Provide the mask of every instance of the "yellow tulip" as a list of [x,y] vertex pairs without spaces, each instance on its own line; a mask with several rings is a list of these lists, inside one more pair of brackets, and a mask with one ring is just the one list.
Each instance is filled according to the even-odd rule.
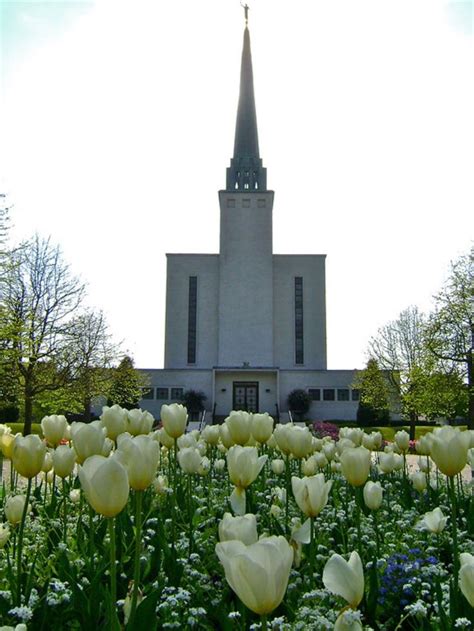
[[154,480],[160,457],[160,449],[159,444],[147,435],[138,435],[133,438],[126,434],[117,437],[117,448],[114,457],[117,457],[127,470],[130,487],[135,490],[145,490]]
[[41,471],[46,451],[46,444],[40,439],[38,435],[31,434],[25,437],[16,435],[13,447],[12,460],[15,470],[22,476],[26,478],[33,478]]
[[53,415],[49,416],[45,416],[41,421],[41,424],[43,435],[48,444],[54,447],[58,445],[65,436],[68,425],[66,417],[62,415]]
[[138,409],[127,410],[126,420],[127,430],[132,436],[142,435],[146,435],[151,432],[154,421],[153,415],[149,411]]
[[328,500],[328,495],[332,485],[332,481],[325,481],[324,474],[321,473],[314,476],[306,477],[301,479],[293,476],[291,480],[293,493],[297,504],[303,513],[308,517],[316,517],[323,509],[326,505]]
[[474,606],[474,555],[467,553],[461,553],[460,559],[459,584],[461,591],[473,608]]
[[371,456],[371,452],[363,447],[356,447],[354,448],[347,448],[341,453],[340,458],[342,474],[351,485],[357,487],[364,485],[368,477],[370,472]]
[[184,434],[186,430],[187,420],[188,419],[187,408],[180,404],[174,403],[170,405],[162,404],[160,417],[164,428],[169,436],[175,439]]
[[267,455],[258,457],[258,450],[254,447],[244,447],[237,445],[233,445],[229,450],[227,456],[227,464],[230,480],[235,486],[243,489],[247,488],[256,479],[264,465],[268,457]]
[[0,524],[0,549],[4,548],[10,537],[10,530],[8,526],[9,525]]
[[470,436],[468,432],[463,432],[450,426],[446,426],[438,430],[436,430],[432,433],[431,444],[431,457],[441,472],[450,477],[452,477],[460,473],[467,463],[468,455],[468,451],[470,444]]
[[326,588],[331,592],[342,597],[355,610],[362,600],[364,595],[364,579],[362,562],[358,553],[353,550],[348,561],[338,554],[333,554],[326,564],[323,571],[323,582]]
[[99,455],[93,455],[87,459],[79,469],[79,476],[82,488],[89,503],[96,512],[101,514],[106,517],[114,517],[121,512],[127,503],[129,494],[129,485],[127,472],[125,468],[116,458],[110,457],[106,458]]
[[241,541],[244,545],[250,545],[258,541],[256,517],[253,513],[247,513],[246,515],[233,517],[230,513],[225,513],[223,518],[219,524],[218,530],[220,542],[235,540]]
[[100,417],[103,426],[106,430],[107,436],[113,440],[116,440],[117,436],[127,431],[127,410],[115,403],[112,407],[104,406],[102,413]]
[[21,521],[26,499],[26,496],[22,495],[10,496],[6,501],[4,509],[6,518],[11,525],[17,525]]
[[250,416],[246,411],[232,411],[228,417],[224,421],[228,428],[233,444],[244,445],[249,441],[251,435]]
[[251,427],[251,433],[255,440],[262,444],[268,440],[272,434],[273,430],[274,420],[268,413],[260,414],[255,413],[251,415],[250,425]]
[[378,510],[382,504],[383,490],[381,486],[380,482],[367,481],[364,487],[363,492],[364,501],[367,507],[371,510]]
[[224,567],[225,575],[227,582],[243,603],[256,614],[263,615],[270,613],[279,606],[284,597],[293,560],[293,550],[284,537],[280,536],[272,536],[260,540],[248,546],[240,541],[235,540],[218,543],[216,547],[217,556]]
[[95,421],[89,424],[80,422],[76,422],[71,425],[71,433],[73,446],[77,456],[78,463],[81,464],[88,458],[94,455],[101,455],[103,450],[105,441],[105,434],[101,421]]

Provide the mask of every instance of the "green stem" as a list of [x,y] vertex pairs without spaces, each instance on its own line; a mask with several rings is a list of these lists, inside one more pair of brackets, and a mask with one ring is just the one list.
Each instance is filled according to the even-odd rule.
[[314,579],[313,578],[314,570],[314,556],[315,558],[314,549],[314,518],[310,516],[310,565],[309,563],[310,571],[310,580]]
[[193,513],[192,486],[192,481],[191,474],[187,474],[187,484],[188,506],[189,533],[189,543],[188,554],[191,555],[193,548]]
[[62,479],[63,501],[63,538],[65,544],[67,541],[67,493],[66,482],[64,478]]
[[457,516],[456,495],[454,478],[452,475],[449,479],[450,496],[452,508],[452,525],[453,547],[453,574],[454,582],[453,589],[455,606],[457,606],[458,585],[459,563],[458,545],[457,526]]
[[267,623],[267,616],[266,614],[261,616],[261,630],[263,631],[267,631],[268,628]]
[[131,608],[130,619],[132,622],[134,619],[138,596],[140,577],[140,567],[141,545],[142,515],[142,503],[143,491],[141,490],[136,491],[135,534],[135,548],[134,571],[133,587]]
[[289,533],[289,500],[290,478],[290,463],[289,456],[290,455],[286,454],[285,461],[286,494],[285,517],[285,531],[288,536]]
[[29,478],[28,481],[27,489],[24,506],[22,514],[22,518],[20,524],[18,539],[17,554],[17,605],[20,606],[21,604],[22,562],[22,553],[24,530],[31,490],[32,478]]
[[114,517],[108,519],[108,526],[110,541],[110,588],[111,592],[110,605],[110,628],[114,629],[115,625],[114,623],[117,598],[116,568],[116,545],[115,536]]

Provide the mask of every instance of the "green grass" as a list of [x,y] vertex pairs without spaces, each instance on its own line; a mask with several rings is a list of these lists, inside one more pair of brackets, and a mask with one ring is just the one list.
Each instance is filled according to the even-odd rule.
[[[409,432],[410,429],[408,425],[407,426],[395,427],[367,427],[361,428],[367,433],[374,431],[378,431],[383,435],[384,440],[389,441],[393,441],[396,432],[402,430]],[[415,438],[418,439],[428,433],[432,431],[437,426],[433,427],[427,426],[417,426],[415,430]],[[467,429],[467,426],[456,426],[461,430]]]
[[[20,422],[16,422],[14,423],[5,423],[6,426],[10,427],[13,434],[22,433],[23,431],[24,424]],[[39,423],[32,423],[31,434],[38,434],[42,438],[43,436],[41,426]]]

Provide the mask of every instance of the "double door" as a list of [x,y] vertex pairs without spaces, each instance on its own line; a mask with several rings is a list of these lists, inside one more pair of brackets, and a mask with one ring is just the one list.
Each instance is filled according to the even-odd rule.
[[244,410],[248,412],[258,412],[258,382],[233,382],[233,410]]

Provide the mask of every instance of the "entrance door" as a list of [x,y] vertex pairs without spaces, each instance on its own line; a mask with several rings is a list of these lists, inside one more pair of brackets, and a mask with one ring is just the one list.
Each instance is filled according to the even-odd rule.
[[233,410],[242,410],[250,412],[258,412],[258,382],[233,382]]

